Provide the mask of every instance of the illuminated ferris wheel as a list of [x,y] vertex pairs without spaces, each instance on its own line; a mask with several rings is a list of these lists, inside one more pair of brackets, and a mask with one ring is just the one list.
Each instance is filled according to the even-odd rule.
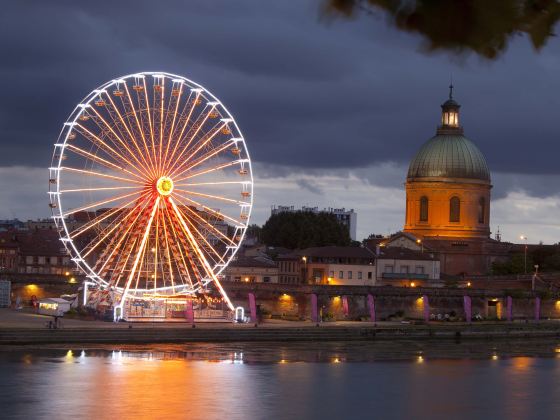
[[77,265],[98,289],[110,291],[115,295],[113,306],[122,313],[126,299],[144,299],[156,296],[191,296],[207,291],[213,284],[229,308],[234,309],[219,281],[220,274],[238,250],[248,224],[252,206],[253,185],[250,159],[244,139],[234,119],[222,103],[203,87],[183,77],[165,73],[144,72],[113,80],[92,91],[74,110],[64,125],[54,149],[49,182],[50,206],[63,243]]

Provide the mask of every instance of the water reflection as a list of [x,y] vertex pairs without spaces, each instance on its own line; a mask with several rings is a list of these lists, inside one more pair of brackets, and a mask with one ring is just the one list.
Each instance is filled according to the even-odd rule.
[[257,419],[296,418],[317,419],[344,418],[407,418],[454,419],[480,417],[553,418],[560,408],[560,382],[556,380],[560,372],[560,360],[556,357],[560,342],[527,341],[520,343],[499,342],[305,343],[246,343],[133,346],[82,348],[18,349],[0,352],[0,405],[3,409],[3,418],[154,418]]

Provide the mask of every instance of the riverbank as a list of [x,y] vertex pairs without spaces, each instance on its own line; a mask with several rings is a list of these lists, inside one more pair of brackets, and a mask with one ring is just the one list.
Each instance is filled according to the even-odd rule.
[[63,319],[61,329],[49,329],[44,326],[52,318],[31,313],[2,309],[0,313],[0,345],[67,344],[75,343],[128,344],[202,342],[275,342],[350,341],[453,339],[493,339],[560,338],[560,321],[523,322],[519,321],[511,323],[501,322],[460,323],[456,322],[420,324],[406,324],[395,322],[382,322],[378,323],[345,321],[320,323],[318,327],[310,322],[268,321],[256,327],[252,324],[212,323],[198,323],[195,328],[186,323],[174,323],[152,322],[138,323],[90,321],[75,319]]
[[280,326],[262,325],[257,328],[245,325],[210,326],[200,325],[195,328],[135,325],[131,328],[90,328],[86,329],[72,328],[55,330],[27,328],[4,328],[0,330],[0,345],[67,344],[75,343],[102,344],[136,344],[159,343],[212,342],[272,342],[350,341],[425,340],[516,339],[539,338],[560,338],[560,324],[556,322],[545,322],[536,324],[489,324],[467,325],[456,324],[452,325],[392,325],[382,326],[348,325],[294,326],[284,325]]

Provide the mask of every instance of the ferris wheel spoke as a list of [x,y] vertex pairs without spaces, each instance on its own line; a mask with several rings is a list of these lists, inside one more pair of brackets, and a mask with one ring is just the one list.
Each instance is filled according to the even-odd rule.
[[[202,145],[197,150],[197,151],[207,143],[212,140],[212,138],[220,132],[221,126],[219,129],[215,130],[213,134],[205,141],[206,133],[203,134],[202,138],[197,140],[197,136],[206,122],[210,116],[214,111],[216,105],[211,105],[208,111],[204,115],[201,122],[199,122],[200,116],[193,124],[193,125],[186,135],[187,142],[184,146],[179,153],[171,162],[182,162],[186,160],[185,155],[189,150],[189,146],[195,141],[195,145],[201,143],[202,141]],[[216,124],[215,126],[211,128],[209,132],[213,129],[220,124]],[[191,135],[191,130],[195,130]],[[176,169],[170,168],[174,171]]]
[[193,174],[189,174],[188,176],[181,178],[177,179],[176,182],[180,182],[189,179],[199,176],[203,175],[233,166],[240,163],[237,161],[231,161],[233,162],[229,162],[207,169]]
[[97,177],[112,179],[143,185],[146,183],[140,181],[113,175],[105,174],[93,171],[80,169],[71,167],[64,166],[59,169],[63,171],[68,171],[86,174],[87,175]]
[[104,187],[90,188],[70,189],[62,190],[58,191],[62,194],[63,193],[84,192],[93,192],[109,190],[116,190],[135,189],[139,189],[142,187],[138,186],[120,186],[116,187]]
[[217,181],[215,182],[211,182],[189,183],[179,184],[175,183],[173,187],[181,187],[202,186],[210,186],[231,185],[246,185],[250,183],[247,181]]
[[182,236],[176,227],[175,228],[176,223],[171,223],[174,219],[166,208],[167,217],[173,234],[170,239],[172,239],[172,247],[174,245],[179,254],[180,258],[175,261],[180,273],[181,271],[185,274],[181,278],[185,276],[191,288],[195,288],[195,281],[201,288],[203,285],[201,280],[202,276],[199,267],[192,257],[192,252],[187,243],[183,235]]
[[81,156],[92,160],[96,162],[101,165],[110,169],[116,169],[122,171],[139,179],[144,179],[139,175],[132,172],[121,166],[117,165],[102,158],[94,154],[88,152],[71,144],[67,144],[66,148]]
[[[103,150],[105,154],[112,157],[116,161],[124,165],[128,165],[131,167],[136,169],[136,165],[134,164],[124,155],[122,150],[117,150],[109,145],[98,136],[79,123],[76,123],[75,127],[77,132],[79,132],[84,138],[97,147],[101,150]],[[113,140],[110,141],[116,146],[114,147],[119,147],[119,145],[115,144]]]
[[213,232],[217,239],[221,241],[221,243],[227,246],[236,246],[237,244],[230,237],[226,235],[205,219],[201,216],[188,205],[183,202],[178,194],[175,198],[181,204],[183,208],[187,211],[195,218],[200,221],[199,223],[203,224]]
[[173,201],[170,198],[169,202],[176,218],[179,222],[179,226],[185,237],[189,245],[189,249],[192,250],[191,255],[194,255],[199,262],[199,264],[202,268],[206,274],[209,279],[214,277],[213,271],[198,243],[192,234],[182,215]]
[[213,126],[197,140],[192,144],[194,137],[190,137],[187,143],[182,149],[179,155],[177,156],[176,161],[181,162],[189,161],[195,154],[215,138],[216,135],[219,134],[222,129],[226,124],[222,122],[223,123],[218,123]]
[[[194,283],[192,279],[189,270],[189,266],[195,275],[195,270],[199,275],[194,277],[198,280],[199,285],[202,286],[200,279],[200,273],[197,265],[193,261],[189,251],[188,246],[184,244],[184,241],[178,233],[173,222],[173,218],[168,208],[168,206],[164,206],[164,211],[172,231],[173,235],[170,239],[173,238],[173,242],[179,254],[183,267],[180,266],[180,261],[175,261],[180,273],[182,268],[189,283],[191,287],[194,287]],[[186,259],[189,259],[190,264],[187,264]],[[181,248],[181,244],[183,244],[184,252]]]
[[160,77],[161,84],[161,88],[156,89],[157,83],[154,87],[156,91],[153,96],[153,112],[154,130],[158,132],[155,133],[158,143],[159,155],[157,161],[158,166],[157,167],[159,175],[162,173],[162,156],[163,144],[164,116],[165,94],[165,77]]
[[116,266],[116,269],[113,270],[111,274],[110,283],[113,287],[118,288],[120,282],[125,276],[126,272],[126,268],[131,257],[133,253],[120,253]]
[[[151,112],[150,107],[150,103],[148,95],[146,81],[146,77],[142,78],[144,98],[144,102],[140,107],[140,116],[141,120],[147,119],[149,131],[151,142],[151,151],[153,155],[154,169],[157,175],[158,173],[158,169],[155,142],[155,138]],[[139,104],[142,104],[141,96],[142,96],[141,91],[137,91],[137,96],[139,100]],[[143,121],[144,126],[147,121]],[[146,151],[149,153],[150,150]]]
[[[176,160],[175,157],[176,152],[182,141],[185,131],[188,126],[195,109],[198,103],[201,102],[201,95],[200,91],[197,91],[194,99],[192,100],[190,99],[193,91],[191,90],[184,108],[183,107],[183,112],[188,106],[189,110],[184,122],[175,142],[175,145],[169,157],[168,162],[173,162]],[[172,138],[169,139],[172,141]]]
[[195,205],[196,206],[200,207],[209,212],[219,217],[220,218],[226,219],[238,226],[246,227],[243,223],[217,210],[211,208],[191,198],[179,194],[175,194],[181,197],[185,200]]
[[171,258],[170,244],[169,244],[167,228],[166,219],[166,218],[162,211],[161,218],[162,222],[162,226],[164,234],[163,236],[165,241],[165,247],[168,266],[169,274],[172,286],[173,294],[175,291],[175,284],[173,272],[173,266]]
[[[134,152],[127,147],[127,149],[132,155],[136,161],[144,171],[149,172],[149,165],[143,153],[135,139],[130,127],[126,122],[118,107],[113,100],[108,92],[105,91],[105,94],[112,106],[112,109],[116,115],[115,117],[111,112],[110,114],[116,126],[118,127],[122,125],[128,136],[128,138],[136,150]],[[121,96],[121,102],[126,109],[123,96]],[[142,158],[143,162],[138,159],[137,154]],[[154,176],[156,174],[151,174]]]
[[[170,125],[169,132],[164,132],[164,136],[166,145],[165,152],[162,159],[162,167],[166,168],[167,157],[169,154],[169,149],[172,142],[174,131],[175,130],[180,101],[183,91],[184,83],[179,83],[180,86],[177,92],[174,95],[174,89],[177,88],[172,88],[171,100],[169,102],[168,106],[168,110],[166,114],[166,122],[165,126],[167,127],[167,122],[170,118],[170,115],[172,115]],[[187,105],[190,98],[190,94],[187,100]],[[171,113],[169,110],[173,108],[174,109]]]
[[[103,130],[103,127],[111,133],[117,141],[120,146],[124,148],[133,159],[137,161],[137,162],[144,170],[148,170],[148,168],[144,167],[135,154],[130,148],[124,140],[117,134],[113,128],[103,117],[95,108],[92,108],[95,115],[94,121],[95,121],[99,128]],[[113,144],[117,145],[111,136],[107,136],[113,143]]]
[[[125,82],[124,86],[126,94],[127,101],[123,99],[123,104],[130,107],[130,114],[134,115],[134,119],[140,137],[141,137],[144,147],[143,151],[139,148],[137,143],[135,142],[141,156],[147,155],[149,162],[148,167],[152,176],[156,175],[154,162],[152,161],[145,135],[143,128],[134,105],[134,102],[131,95],[127,85]],[[138,93],[137,97],[140,95]]]
[[[86,257],[101,244],[107,240],[115,230],[122,228],[124,223],[143,203],[139,202],[138,204],[125,214],[122,220],[116,219],[111,222],[97,237],[90,241],[88,245],[83,248],[88,250],[83,256]],[[141,212],[139,212],[133,223],[128,227],[132,228],[140,216]],[[144,208],[147,206],[144,202]]]
[[169,198],[169,202],[170,202],[184,229],[190,242],[203,265],[203,266],[219,290],[223,298],[226,302],[230,310],[234,311],[234,306],[225,292],[219,280],[210,266],[199,247],[196,241],[177,208],[177,207],[172,198]]
[[160,201],[160,197],[158,196],[155,201],[148,221],[138,250],[135,257],[134,262],[121,298],[120,305],[123,309],[124,302],[129,290],[135,274],[141,256],[144,252],[145,247],[150,231],[151,226],[158,207]]
[[179,189],[181,188],[175,188],[174,191],[179,191],[185,194],[193,195],[210,199],[219,201],[223,201],[236,204],[242,206],[248,206],[251,204],[249,203],[238,200],[232,199],[226,197],[202,193],[189,190]]
[[106,204],[111,203],[122,200],[126,198],[138,195],[141,191],[137,191],[132,193],[114,197],[101,201],[100,201],[68,211],[62,214],[62,217],[66,217],[72,214],[82,211],[101,206]]
[[200,165],[209,159],[217,155],[231,146],[235,144],[235,142],[229,141],[216,149],[211,149],[209,152],[202,156],[194,162],[189,162],[194,155],[189,156],[186,160],[182,161],[179,166],[175,171],[172,176],[176,175],[180,176],[196,167]]
[[[197,229],[195,225],[185,213],[178,207],[178,208],[182,215],[184,219],[197,234],[197,237],[200,238],[213,253],[207,251],[207,253],[212,259],[214,264],[225,263],[222,257],[210,243],[209,243],[204,234],[203,234]],[[205,223],[205,226],[210,226],[210,223]]]
[[[134,199],[120,207],[116,207],[109,211],[105,212],[100,215],[95,217],[77,229],[69,232],[69,237],[73,239],[97,225],[107,219],[118,213],[123,213],[123,208],[127,208],[131,204],[138,200],[135,197]],[[138,207],[137,204],[132,210]],[[120,216],[119,214],[117,218]]]
[[[122,226],[124,231],[119,235],[114,235],[109,245],[104,251],[111,250],[109,256],[105,258],[103,254],[98,259],[98,261],[104,261],[98,272],[103,273],[108,264],[112,259],[113,255],[118,252],[120,256],[125,255],[129,256],[133,253],[129,252],[133,248],[136,237],[130,233],[140,218],[149,203],[146,201],[139,212],[138,211],[133,221],[125,224],[124,222],[132,215],[140,205],[140,204],[134,207],[123,220],[120,226]],[[121,272],[126,269],[126,265],[125,265],[119,269],[119,265],[117,263],[116,268]],[[106,235],[107,238],[114,229]],[[134,241],[129,245],[127,244],[131,241]]]

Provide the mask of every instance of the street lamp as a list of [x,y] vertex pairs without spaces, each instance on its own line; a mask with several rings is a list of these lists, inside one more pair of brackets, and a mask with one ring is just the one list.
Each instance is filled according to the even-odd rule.
[[417,244],[421,245],[421,251],[423,254],[423,243],[421,239],[418,239],[416,240]]
[[307,257],[303,255],[302,260],[304,263],[304,280],[303,278],[305,285],[307,282]]
[[524,254],[524,273],[527,274],[527,236],[521,234],[520,239],[525,241]]

